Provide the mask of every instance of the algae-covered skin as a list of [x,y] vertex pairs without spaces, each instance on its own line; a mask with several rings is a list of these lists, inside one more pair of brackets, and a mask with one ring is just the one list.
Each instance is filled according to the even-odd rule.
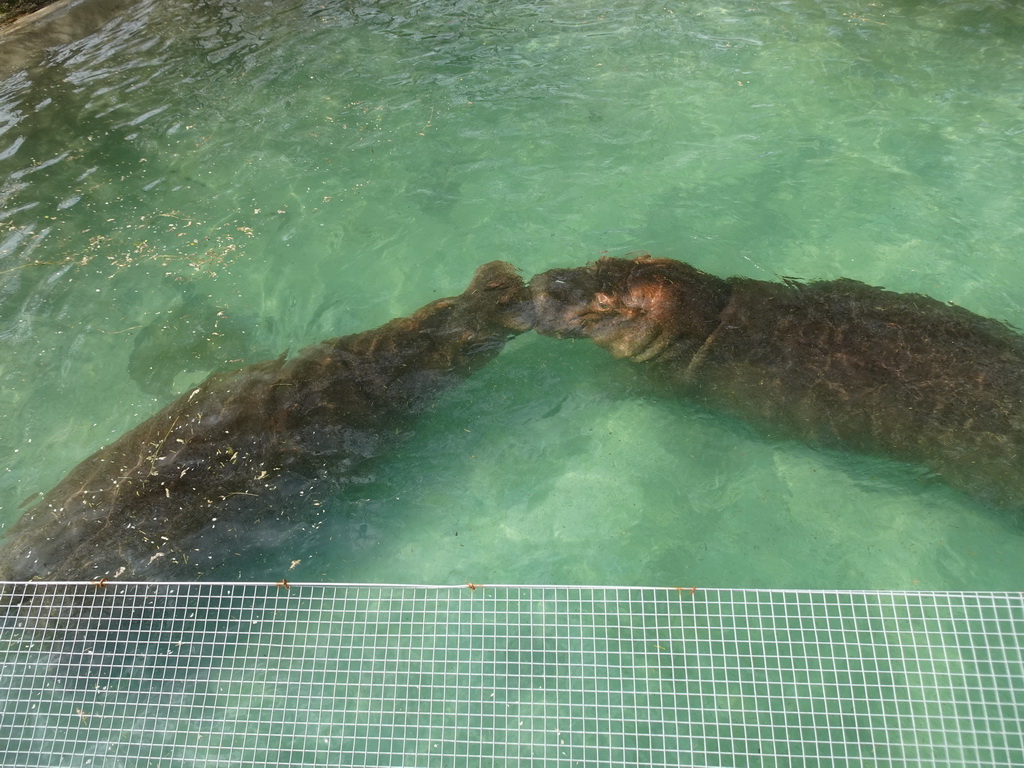
[[7,26],[16,20],[20,19],[42,8],[53,4],[52,0],[4,0],[0,2],[0,31]]
[[847,279],[806,283],[761,281],[737,277],[722,279],[675,260],[642,257],[634,260],[606,258],[583,268],[551,270],[532,278],[536,331],[559,338],[589,338],[615,356],[647,365],[679,393],[752,422],[765,432],[815,444],[874,453],[925,465],[952,485],[990,503],[1024,510],[1024,338],[1006,325],[922,295],[896,293]]
[[87,458],[11,527],[0,548],[0,580],[59,579],[138,579],[201,576],[224,559],[223,542],[241,538],[262,519],[276,518],[299,506],[317,504],[358,473],[364,462],[387,451],[438,396],[495,357],[509,338],[529,328],[531,315],[528,289],[509,264],[494,261],[481,267],[462,295],[432,302],[409,317],[394,320],[374,330],[329,340],[307,348],[291,359],[279,358],[211,377],[114,442]]

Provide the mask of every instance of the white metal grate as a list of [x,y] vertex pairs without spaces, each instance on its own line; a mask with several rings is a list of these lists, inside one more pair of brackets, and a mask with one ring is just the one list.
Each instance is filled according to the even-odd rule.
[[545,765],[626,766],[1024,766],[1024,597],[1019,593],[906,593],[583,587],[440,587],[301,584],[39,584],[21,585],[31,599],[7,611],[0,635],[0,764],[11,766],[251,765],[256,766],[460,766]]

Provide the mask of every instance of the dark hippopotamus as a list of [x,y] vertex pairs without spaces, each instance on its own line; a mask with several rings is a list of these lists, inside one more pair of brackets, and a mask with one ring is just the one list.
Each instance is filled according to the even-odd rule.
[[508,339],[530,327],[529,291],[510,265],[494,261],[480,268],[464,294],[430,303],[409,317],[396,319],[376,329],[315,344],[287,361],[284,356],[227,373],[214,375],[134,429],[86,459],[11,526],[0,549],[0,580],[57,579],[144,579],[159,576],[201,576],[223,556],[211,542],[235,539],[261,519],[275,517],[298,505],[314,505],[354,475],[365,461],[384,452],[438,396],[495,357]]
[[650,365],[676,391],[714,408],[739,416],[768,431],[815,444],[881,454],[928,467],[952,485],[993,504],[1024,510],[1024,339],[1006,325],[922,295],[895,293],[848,279],[806,283],[761,281],[737,277],[722,279],[675,260],[642,257],[634,260],[606,258],[583,268],[551,270],[532,278],[536,331],[561,338],[589,338],[615,356]]

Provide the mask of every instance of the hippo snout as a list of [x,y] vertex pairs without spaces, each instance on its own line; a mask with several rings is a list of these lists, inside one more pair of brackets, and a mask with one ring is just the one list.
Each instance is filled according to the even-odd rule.
[[548,335],[560,338],[582,338],[586,335],[578,321],[578,315],[592,300],[594,289],[587,280],[588,270],[582,269],[555,269],[535,275],[531,280],[529,286],[533,299],[534,321],[534,330],[543,335]]

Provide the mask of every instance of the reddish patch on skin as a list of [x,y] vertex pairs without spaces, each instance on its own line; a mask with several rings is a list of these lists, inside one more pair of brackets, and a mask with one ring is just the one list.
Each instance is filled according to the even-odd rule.
[[645,279],[630,286],[622,297],[613,297],[608,294],[597,294],[594,304],[600,309],[606,307],[620,317],[622,322],[604,343],[595,339],[601,346],[605,346],[617,358],[633,357],[640,361],[645,361],[657,356],[667,347],[673,335],[674,318],[678,313],[678,296],[672,285],[658,280]]
[[637,285],[631,285],[626,296],[626,305],[634,308],[649,311],[657,309],[669,297],[666,297],[667,288],[665,284],[657,281],[646,281]]

